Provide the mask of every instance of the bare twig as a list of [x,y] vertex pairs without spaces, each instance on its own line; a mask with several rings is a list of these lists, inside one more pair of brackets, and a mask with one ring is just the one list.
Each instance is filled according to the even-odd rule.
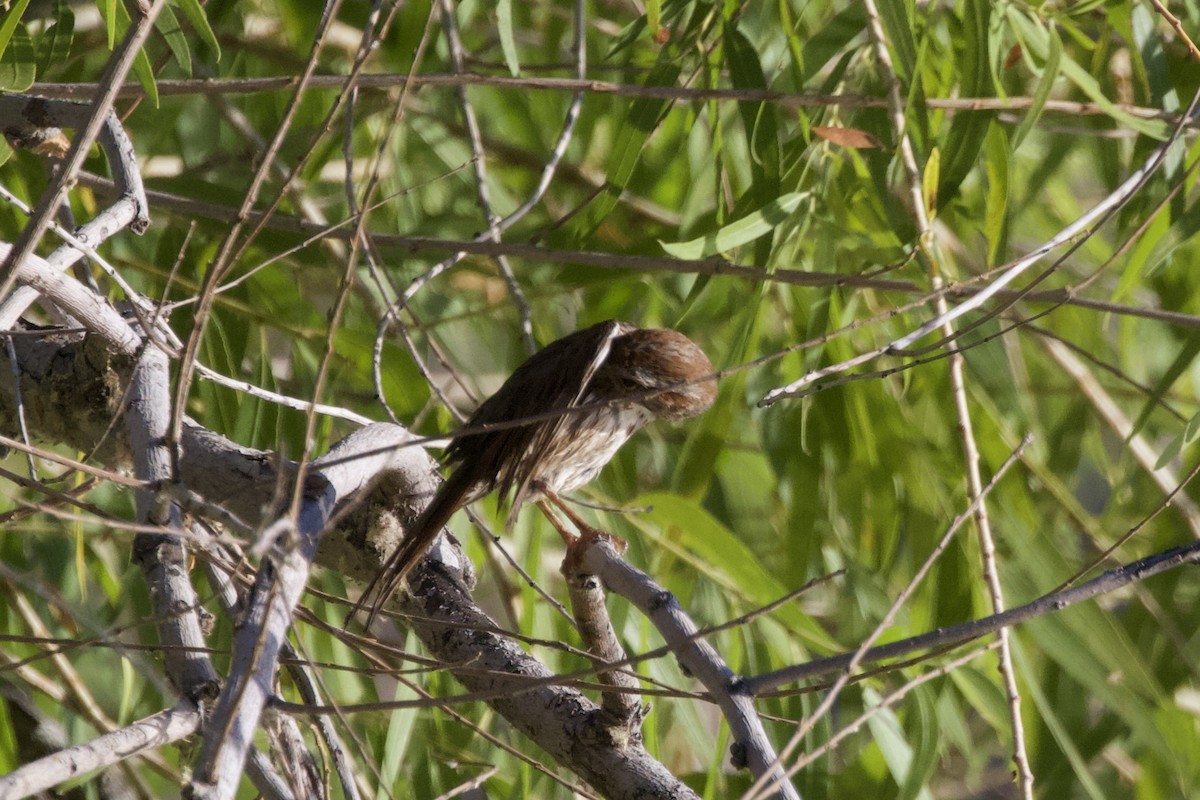
[[[766,89],[669,86],[659,86],[636,83],[624,84],[591,79],[465,74],[430,74],[419,75],[399,74],[366,74],[357,82],[362,89],[389,89],[398,87],[475,85],[526,91],[587,92],[603,95],[696,102],[715,100],[777,103],[785,108],[840,107],[845,109],[888,108],[888,99],[874,96],[851,94],[797,94]],[[291,90],[297,85],[297,77],[284,76],[263,78],[200,79],[159,80],[157,86],[159,96],[254,93]],[[1033,97],[1006,97],[922,98],[922,104],[928,108],[970,112],[1025,111],[1036,105]],[[42,96],[77,99],[90,96],[95,91],[96,83],[40,83],[35,87]],[[1110,112],[1094,103],[1049,99],[1041,106],[1048,111],[1070,115],[1108,116]],[[1180,114],[1155,108],[1116,103],[1109,106],[1135,117],[1175,123],[1183,118]],[[345,83],[344,75],[312,76],[307,85],[316,90],[340,90]],[[131,82],[120,89],[119,98],[144,97],[144,88]]]
[[800,770],[832,751],[842,741],[859,730],[861,726],[883,710],[896,705],[912,690],[939,677],[946,675],[958,668],[967,664],[999,646],[999,641],[982,646],[958,658],[954,659],[907,682],[881,699],[879,703],[866,710],[857,718],[849,723],[818,747],[798,757],[793,765],[793,769]]
[[[1048,254],[1064,246],[1069,246],[1068,253],[1073,252],[1095,227],[1106,221],[1129,201],[1161,165],[1183,129],[1182,121],[1171,137],[1154,150],[1136,170],[1116,189],[1073,222],[1062,229],[1049,240],[1019,260],[970,298],[944,313],[939,313],[916,329],[881,347],[861,353],[850,359],[809,372],[787,385],[768,392],[760,402],[759,406],[768,406],[782,399],[803,397],[823,389],[822,381],[885,354],[901,354],[927,335],[968,313],[981,307]],[[1184,119],[1191,119],[1200,100],[1199,93],[1193,97]]]
[[1151,4],[1155,9],[1171,26],[1186,46],[1195,61],[1200,61],[1200,49],[1187,34],[1183,27],[1182,23],[1166,6],[1161,0],[1150,0]]
[[[766,272],[760,267],[737,264],[721,257],[694,259],[549,248],[521,242],[492,242],[481,236],[470,240],[444,239],[419,236],[371,234],[373,246],[399,248],[409,252],[462,252],[490,257],[505,255],[542,262],[581,265],[614,270],[632,270],[655,273],[692,274],[740,278],[754,283],[775,282],[788,285],[832,288],[851,287],[922,295],[922,302],[937,294],[910,281],[880,278],[872,275],[847,275],[781,268]],[[1022,299],[1028,302],[1065,304],[1109,313],[1155,320],[1187,328],[1200,328],[1200,316],[1164,309],[1138,307],[1074,296],[1067,290],[1034,291],[1000,288],[994,296],[1001,299]],[[237,218],[234,210],[164,192],[149,191],[148,195],[154,205],[170,208],[185,214],[229,222]],[[326,229],[298,218],[276,214],[272,217],[271,228],[305,234],[328,231],[329,235],[349,238],[350,234]],[[946,284],[941,292],[952,297],[971,297],[989,288],[973,285],[981,279],[974,278],[967,282]],[[86,182],[99,188],[106,186],[105,180],[85,176]],[[257,212],[250,212],[249,219],[259,218]]]
[[1174,494],[1172,505],[1177,509],[1195,538],[1200,539],[1200,507],[1185,493],[1173,493],[1181,483],[1175,469],[1169,465],[1158,466],[1159,454],[1142,434],[1134,432],[1133,423],[1113,400],[1079,358],[1057,339],[1041,337],[1041,341],[1046,351],[1078,385],[1080,390],[1108,425],[1122,440],[1127,441],[1130,452],[1139,465],[1161,489],[1166,494]]
[[[914,214],[919,238],[918,249],[929,267],[931,288],[939,292],[935,301],[936,317],[942,320],[939,327],[944,338],[949,341],[955,338],[954,315],[950,314],[946,296],[940,292],[944,285],[942,260],[929,217],[922,179],[906,124],[901,94],[901,83],[892,63],[882,21],[875,0],[864,0],[873,48],[888,87],[889,109],[900,158],[905,173],[910,205]],[[949,378],[966,469],[968,495],[974,508],[974,517],[979,537],[984,577],[994,613],[1003,611],[1005,605],[996,560],[996,552],[980,469],[980,458],[967,396],[964,356],[955,348],[949,355]],[[1009,710],[1009,721],[1013,736],[1013,760],[1024,800],[1033,800],[1033,776],[1028,757],[1021,714],[1021,706],[1007,629],[998,631],[1000,675],[1005,687]],[[980,295],[961,305],[966,306],[987,293],[986,288]]]
[[1091,581],[1066,589],[1049,593],[1030,602],[984,618],[942,628],[910,638],[871,648],[861,653],[857,651],[831,656],[744,679],[743,684],[750,693],[756,696],[786,685],[844,670],[855,664],[870,664],[915,652],[964,644],[997,631],[1068,607],[1183,566],[1200,563],[1200,542],[1155,553],[1145,558],[1106,571]]
[[[91,116],[77,132],[57,178],[46,190],[40,200],[31,219],[23,228],[15,246],[0,260],[0,297],[6,297],[14,287],[21,262],[34,251],[46,229],[64,200],[101,129],[109,122],[112,108],[120,87],[146,39],[153,29],[155,20],[166,0],[153,0],[130,25],[123,40],[109,60],[92,103]],[[148,220],[144,218],[135,226],[135,230],[144,230]]]

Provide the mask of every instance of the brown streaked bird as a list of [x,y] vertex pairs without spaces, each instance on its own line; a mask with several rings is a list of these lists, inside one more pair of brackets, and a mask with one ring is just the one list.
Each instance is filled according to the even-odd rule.
[[[590,482],[619,449],[639,429],[654,419],[680,420],[698,415],[713,404],[717,390],[713,366],[702,350],[685,335],[670,329],[641,328],[611,319],[561,338],[533,355],[514,372],[500,389],[481,405],[445,451],[445,460],[453,469],[431,501],[406,532],[404,539],[366,589],[356,608],[369,607],[368,625],[459,508],[498,489],[502,498],[512,495],[509,527],[522,504],[537,501],[569,546],[573,541],[543,500],[555,503],[587,534],[598,533],[575,516],[559,497]],[[528,419],[528,423],[499,426]]]

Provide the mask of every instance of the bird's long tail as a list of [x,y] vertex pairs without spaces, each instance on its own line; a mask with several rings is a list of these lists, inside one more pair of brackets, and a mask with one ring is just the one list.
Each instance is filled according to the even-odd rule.
[[414,566],[425,554],[451,517],[467,500],[471,487],[469,479],[462,475],[463,470],[455,470],[439,488],[431,501],[407,529],[403,540],[379,570],[346,618],[346,624],[364,608],[368,610],[366,626],[370,626],[387,600],[399,586]]

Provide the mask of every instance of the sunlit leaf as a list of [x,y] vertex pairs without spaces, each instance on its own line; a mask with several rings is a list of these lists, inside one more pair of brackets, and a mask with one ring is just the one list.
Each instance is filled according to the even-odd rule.
[[724,252],[752,241],[769,233],[785,220],[810,195],[806,191],[785,195],[754,212],[710,234],[685,242],[674,243],[660,242],[663,249],[675,257],[687,259],[698,259]]

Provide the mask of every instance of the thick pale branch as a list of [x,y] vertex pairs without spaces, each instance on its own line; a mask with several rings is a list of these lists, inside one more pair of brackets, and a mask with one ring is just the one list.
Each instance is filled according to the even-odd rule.
[[767,781],[773,793],[782,798],[798,800],[799,795],[785,776],[753,704],[753,698],[714,647],[698,635],[699,629],[683,610],[676,598],[647,575],[621,559],[607,540],[598,537],[581,553],[577,571],[598,576],[610,590],[624,596],[648,617],[662,635],[682,666],[703,684],[720,708],[728,723],[734,740],[731,749],[735,767],[748,767],[755,777]]
[[192,704],[183,704],[82,744],[65,749],[39,760],[24,765],[0,778],[0,798],[22,798],[47,790],[64,781],[119,762],[132,756],[190,736],[199,728],[201,716]]

